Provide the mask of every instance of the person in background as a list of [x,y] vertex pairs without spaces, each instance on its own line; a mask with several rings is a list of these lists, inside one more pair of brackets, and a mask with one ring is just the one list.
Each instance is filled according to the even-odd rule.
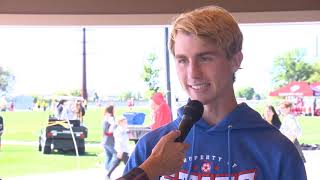
[[95,104],[99,104],[99,97],[97,92],[94,92],[94,96],[93,101],[97,103]]
[[74,116],[72,105],[72,102],[71,102],[67,100],[60,100],[57,106],[56,110],[55,117],[60,120],[72,120]]
[[[304,164],[294,146],[283,134],[263,119],[260,114],[245,103],[238,104],[235,97],[234,87],[235,75],[241,65],[243,57],[242,50],[242,44],[243,38],[241,30],[237,22],[227,10],[217,6],[208,6],[195,9],[178,16],[173,23],[169,45],[173,56],[178,78],[183,89],[188,95],[190,100],[199,100],[204,106],[204,111],[202,116],[191,128],[184,142],[191,146],[185,153],[185,158],[182,166],[169,176],[161,173],[159,179],[218,179],[281,180],[285,179],[296,180],[307,180]],[[183,118],[184,107],[178,108],[178,118],[167,124],[144,135],[138,142],[125,167],[124,174],[141,165],[151,155],[152,150],[159,141],[161,137],[178,128]]]
[[43,109],[43,111],[46,111],[48,106],[48,104],[47,100],[43,99],[41,102],[41,106]]
[[7,104],[8,104],[5,96],[2,96],[0,100],[0,111],[5,112],[7,109]]
[[63,99],[61,100],[60,100],[56,106],[54,116],[58,119],[62,119],[59,117],[61,117],[63,109],[65,105],[64,105],[66,102],[67,101]]
[[132,110],[134,106],[134,98],[130,98],[129,100],[128,98],[127,105],[128,106],[130,110]]
[[12,101],[10,101],[9,106],[9,111],[12,111],[10,112],[14,111],[14,102]]
[[83,102],[83,106],[85,109],[85,111],[88,107],[88,100],[84,99]]
[[4,117],[0,116],[0,150],[1,148],[1,137],[3,133],[4,129],[4,125],[3,118]]
[[275,108],[271,105],[268,105],[265,109],[265,110],[263,114],[263,118],[272,125],[276,127],[278,129],[280,129],[281,123],[280,119],[276,111],[275,112]]
[[37,99],[36,106],[36,110],[40,110],[41,106],[41,100],[39,99]]
[[169,106],[165,100],[163,94],[159,92],[155,92],[151,98],[152,120],[151,129],[153,130],[158,128],[162,126],[167,124],[172,121],[172,117],[171,110]]
[[128,127],[127,129],[128,124],[126,118],[124,117],[122,117],[117,120],[117,125],[115,129],[114,130],[114,138],[115,142],[114,147],[115,151],[112,159],[111,162],[110,166],[108,170],[107,178],[110,178],[112,173],[115,169],[120,163],[122,161],[126,164],[129,158],[129,144]]
[[125,175],[116,180],[145,180],[149,179],[152,180],[163,174],[167,174],[168,175],[172,174],[178,170],[179,170],[184,160],[184,155],[186,151],[189,147],[189,145],[185,143],[178,143],[173,141],[182,133],[178,130],[170,132],[166,135],[161,138],[157,144],[153,149],[151,154],[140,166],[135,168]]
[[80,121],[80,122],[83,126],[83,117],[85,114],[85,108],[83,106],[81,101],[80,100],[76,100],[74,110],[74,115],[73,119],[81,120]]
[[113,132],[116,125],[115,122],[115,117],[114,112],[115,114],[115,109],[113,105],[108,105],[105,109],[102,124],[102,143],[101,143],[104,149],[105,153],[105,169],[106,171],[110,168],[111,162],[112,157],[115,152],[114,145],[114,137]]
[[297,138],[302,135],[302,131],[298,121],[293,113],[291,113],[292,103],[287,101],[285,101],[280,104],[280,111],[283,116],[283,122],[281,126],[280,127],[280,132],[286,136],[295,146],[299,153],[304,163],[306,162],[306,160],[302,151],[302,149],[299,142]]

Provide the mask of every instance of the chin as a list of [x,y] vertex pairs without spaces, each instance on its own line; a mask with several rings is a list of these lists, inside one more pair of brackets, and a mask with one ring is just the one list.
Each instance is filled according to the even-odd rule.
[[206,99],[200,96],[189,96],[191,100],[197,100],[204,104],[205,104],[206,100]]

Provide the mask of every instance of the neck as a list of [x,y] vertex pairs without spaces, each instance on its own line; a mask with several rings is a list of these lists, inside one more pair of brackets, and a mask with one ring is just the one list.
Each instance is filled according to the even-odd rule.
[[231,98],[221,98],[220,103],[218,99],[213,103],[207,104],[204,106],[204,110],[203,117],[205,121],[211,125],[216,124],[222,120],[222,119],[236,108],[237,104],[235,97],[234,96],[228,96]]

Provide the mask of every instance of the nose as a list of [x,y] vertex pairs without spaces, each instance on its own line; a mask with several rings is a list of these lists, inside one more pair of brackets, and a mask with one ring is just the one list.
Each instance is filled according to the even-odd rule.
[[196,79],[200,77],[202,73],[201,72],[201,68],[197,62],[198,61],[191,60],[189,64],[188,71],[188,76],[191,78]]

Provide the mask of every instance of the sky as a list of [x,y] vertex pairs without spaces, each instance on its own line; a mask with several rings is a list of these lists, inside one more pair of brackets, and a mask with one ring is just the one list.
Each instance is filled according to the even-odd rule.
[[[47,95],[59,91],[77,89],[81,89],[82,57],[82,27],[30,27],[18,26],[12,27],[0,26],[0,65],[12,71],[17,79],[12,94],[43,94]],[[160,78],[161,84],[165,88],[165,54],[164,27],[156,26],[149,26],[109,27],[86,27],[87,46],[87,85],[90,92],[97,92],[103,96],[120,94],[125,91],[144,92],[146,87],[140,76],[145,61],[150,53],[155,53],[159,59],[157,66],[162,70]],[[307,50],[307,59],[313,60],[320,56],[320,22],[316,23],[266,24],[240,24],[244,36],[243,49],[244,59],[242,63],[242,69],[236,74],[237,78],[234,88],[253,87],[258,93],[265,93],[271,90],[271,72],[273,60],[280,55],[295,48],[302,48]],[[172,91],[178,94],[182,94],[175,72],[172,56],[170,62]],[[316,45],[318,40],[318,51]]]

